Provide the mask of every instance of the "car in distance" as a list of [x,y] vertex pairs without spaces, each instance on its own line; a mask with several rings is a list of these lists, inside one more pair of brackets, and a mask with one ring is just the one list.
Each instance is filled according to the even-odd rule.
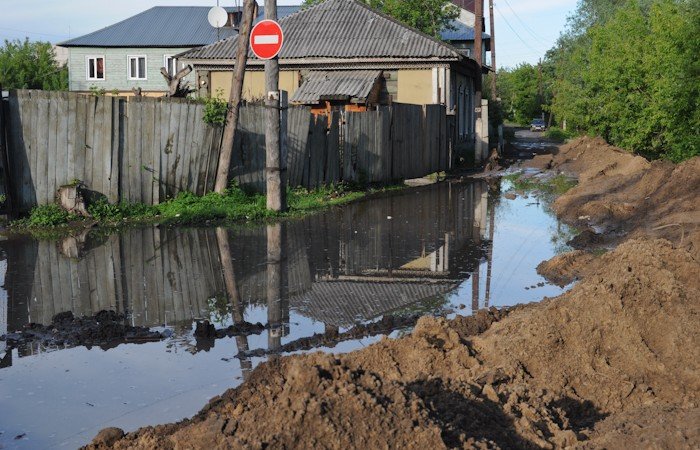
[[543,119],[533,119],[530,125],[530,131],[534,132],[537,131],[546,131],[546,127],[545,122]]

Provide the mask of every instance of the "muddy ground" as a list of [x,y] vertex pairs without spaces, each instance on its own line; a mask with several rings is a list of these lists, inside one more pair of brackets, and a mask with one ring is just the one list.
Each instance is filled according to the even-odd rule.
[[700,398],[699,343],[700,283],[699,243],[700,157],[677,166],[666,163],[650,163],[608,147],[601,141],[585,138],[561,147],[554,156],[537,156],[527,165],[578,175],[581,184],[558,199],[553,207],[560,216],[596,235],[594,251],[583,250],[564,255],[540,267],[543,272],[564,283],[576,276],[582,280],[564,295],[534,304],[500,311],[493,309],[450,321],[426,317],[419,320],[411,336],[387,340],[344,355],[312,354],[277,358],[258,367],[248,381],[212,400],[197,416],[179,423],[145,428],[125,435],[120,429],[103,429],[89,448],[579,448],[699,448]]

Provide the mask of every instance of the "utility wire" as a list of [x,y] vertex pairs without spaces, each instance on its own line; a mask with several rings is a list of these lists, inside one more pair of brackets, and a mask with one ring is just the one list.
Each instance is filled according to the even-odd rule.
[[544,53],[544,51],[538,51],[525,41],[520,35],[512,26],[500,10],[497,5],[494,5],[495,8],[499,15],[504,21],[508,27],[517,37],[525,46],[534,52],[536,52],[540,54]]
[[0,27],[0,31],[1,30],[24,33],[29,34],[47,36],[51,37],[66,38],[66,35],[49,34],[47,33],[34,32],[25,30],[16,29],[4,27]]
[[518,15],[508,1],[509,0],[504,0],[510,10],[518,21],[523,27],[530,35],[541,43],[547,45],[552,45],[548,41],[535,33]]

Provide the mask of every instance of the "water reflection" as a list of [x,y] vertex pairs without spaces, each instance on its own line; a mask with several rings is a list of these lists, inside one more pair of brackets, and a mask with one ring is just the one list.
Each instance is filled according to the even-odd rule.
[[[209,229],[152,228],[134,229],[100,239],[90,234],[83,243],[13,240],[1,243],[8,264],[4,285],[9,301],[4,316],[9,331],[19,330],[28,322],[48,324],[54,315],[69,310],[78,315],[91,315],[106,308],[126,314],[131,325],[191,328],[192,320],[230,314],[234,322],[242,322],[245,309],[252,305],[267,306],[269,349],[278,348],[289,331],[290,310],[324,324],[330,332],[406,307],[422,300],[443,296],[472,274],[489,251],[485,241],[488,218],[488,187],[485,182],[451,183],[402,192],[302,219],[267,226]],[[244,338],[237,339],[241,350],[248,348]],[[478,283],[474,283],[477,302],[472,307],[478,308]]]
[[[544,284],[534,269],[539,262],[552,256],[565,238],[544,204],[520,197],[510,201],[501,196],[499,187],[480,182],[447,183],[370,199],[325,213],[280,224],[229,229],[137,229],[104,238],[94,234],[57,244],[26,239],[0,242],[0,274],[5,272],[4,289],[0,290],[0,334],[20,329],[29,322],[49,323],[56,313],[71,310],[77,315],[91,315],[105,308],[125,313],[129,324],[153,327],[168,326],[174,336],[163,341],[140,344],[131,343],[108,349],[78,347],[55,352],[36,344],[7,351],[0,340],[0,430],[0,447],[13,448],[77,447],[86,444],[102,428],[115,425],[130,431],[144,425],[177,421],[196,413],[211,397],[239,384],[257,364],[271,357],[270,350],[285,352],[315,349],[345,353],[379,340],[378,334],[410,326],[412,317],[427,313],[464,313],[487,305],[504,306],[560,294],[562,289]],[[267,327],[261,334],[236,335],[215,340],[193,336],[194,320],[207,319],[218,328],[260,322]]]

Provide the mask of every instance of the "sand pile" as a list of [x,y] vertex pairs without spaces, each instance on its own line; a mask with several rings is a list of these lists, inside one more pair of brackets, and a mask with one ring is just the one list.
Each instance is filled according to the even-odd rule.
[[104,429],[88,448],[562,448],[700,448],[700,367],[700,157],[676,166],[665,162],[652,163],[609,146],[599,139],[583,138],[563,146],[555,156],[537,156],[532,164],[579,176],[579,185],[558,199],[553,208],[568,221],[611,233],[621,245],[599,257],[580,250],[543,263],[539,269],[563,285],[578,277],[583,280],[563,296],[502,311],[493,309],[450,321],[426,317],[420,319],[411,335],[398,339],[387,339],[359,351],[335,356],[321,353],[280,358],[258,367],[246,383],[212,400],[196,417],[176,424],[147,427],[126,435],[119,429]]
[[553,207],[558,216],[565,221],[582,227],[593,226],[597,231],[619,237],[608,242],[612,244],[619,243],[620,237],[631,238],[643,236],[663,237],[690,250],[696,258],[700,260],[700,156],[677,165],[664,161],[651,162],[609,145],[599,138],[584,137],[563,145],[555,155],[540,155],[528,163],[535,167],[547,167],[557,171],[578,176],[579,184],[556,200]]
[[93,446],[105,448],[105,440],[119,448],[314,448],[552,448],[587,445],[637,448],[655,443],[680,448],[700,445],[696,429],[700,383],[699,359],[700,266],[689,253],[663,240],[632,240],[602,257],[603,265],[561,297],[507,312],[485,311],[449,322],[427,317],[420,320],[411,336],[396,340],[386,339],[362,350],[339,356],[318,354],[286,357],[259,367],[247,383],[215,399],[194,418],[179,424],[145,428],[112,442],[120,433],[109,432],[97,438]]

